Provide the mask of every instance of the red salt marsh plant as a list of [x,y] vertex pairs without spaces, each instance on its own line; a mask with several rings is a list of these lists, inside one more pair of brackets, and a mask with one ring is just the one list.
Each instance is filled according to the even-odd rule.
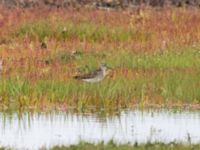
[[[5,35],[11,33],[17,36],[12,37],[12,39],[16,39],[15,42],[19,40],[18,36],[21,35],[26,39],[37,40],[43,40],[46,36],[48,40],[55,40],[61,42],[64,38],[71,42],[75,40],[74,43],[81,42],[87,43],[87,45],[99,45],[100,41],[104,43],[101,49],[108,47],[116,47],[121,46],[124,48],[136,51],[154,51],[158,49],[173,46],[179,46],[196,44],[199,40],[199,25],[200,19],[198,14],[199,10],[195,9],[172,9],[172,8],[160,10],[150,9],[151,8],[141,9],[140,14],[136,11],[116,11],[110,12],[98,10],[79,10],[51,9],[31,10],[27,9],[23,10],[14,10],[10,12],[2,8],[2,23],[2,37],[5,38]],[[121,41],[117,40],[124,39]]]

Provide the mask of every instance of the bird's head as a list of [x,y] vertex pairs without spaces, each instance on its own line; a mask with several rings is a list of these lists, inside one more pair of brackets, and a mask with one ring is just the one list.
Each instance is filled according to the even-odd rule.
[[112,69],[105,64],[101,64],[100,67],[101,71],[102,70],[104,75],[107,75]]

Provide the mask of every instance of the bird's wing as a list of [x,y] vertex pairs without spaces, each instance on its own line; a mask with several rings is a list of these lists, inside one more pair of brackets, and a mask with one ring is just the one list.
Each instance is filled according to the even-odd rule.
[[88,74],[75,76],[74,78],[77,79],[84,79],[93,78],[93,77],[98,75],[101,71],[101,69],[97,69],[99,70],[95,70],[94,72]]

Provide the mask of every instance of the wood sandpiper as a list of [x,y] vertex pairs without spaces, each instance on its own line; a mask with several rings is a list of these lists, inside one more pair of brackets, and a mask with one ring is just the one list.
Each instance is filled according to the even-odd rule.
[[95,71],[88,74],[77,76],[74,77],[75,79],[80,80],[87,82],[94,83],[94,82],[98,82],[104,79],[105,76],[110,72],[111,68],[107,67],[105,64],[101,64],[99,68],[100,69],[95,70]]

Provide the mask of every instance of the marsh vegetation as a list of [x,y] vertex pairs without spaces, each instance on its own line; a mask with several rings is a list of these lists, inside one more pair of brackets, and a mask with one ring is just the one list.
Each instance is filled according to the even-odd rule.
[[[0,43],[0,56],[3,61],[3,69],[1,74],[0,87],[0,108],[16,110],[21,109],[34,109],[39,110],[50,109],[66,109],[70,107],[74,107],[81,111],[93,107],[96,109],[104,109],[108,110],[131,107],[136,105],[145,106],[153,105],[160,106],[179,106],[192,105],[192,107],[199,107],[200,93],[199,83],[200,49],[199,45],[200,37],[200,32],[199,28],[200,20],[199,9],[167,9],[159,10],[147,8],[136,11],[110,11],[94,10],[52,9],[32,10],[28,9],[22,10],[18,9],[10,11],[1,7],[1,16]],[[74,80],[73,76],[82,73],[87,73],[97,68],[100,63],[106,63],[114,69],[107,78],[101,82],[96,84],[88,84]]]

